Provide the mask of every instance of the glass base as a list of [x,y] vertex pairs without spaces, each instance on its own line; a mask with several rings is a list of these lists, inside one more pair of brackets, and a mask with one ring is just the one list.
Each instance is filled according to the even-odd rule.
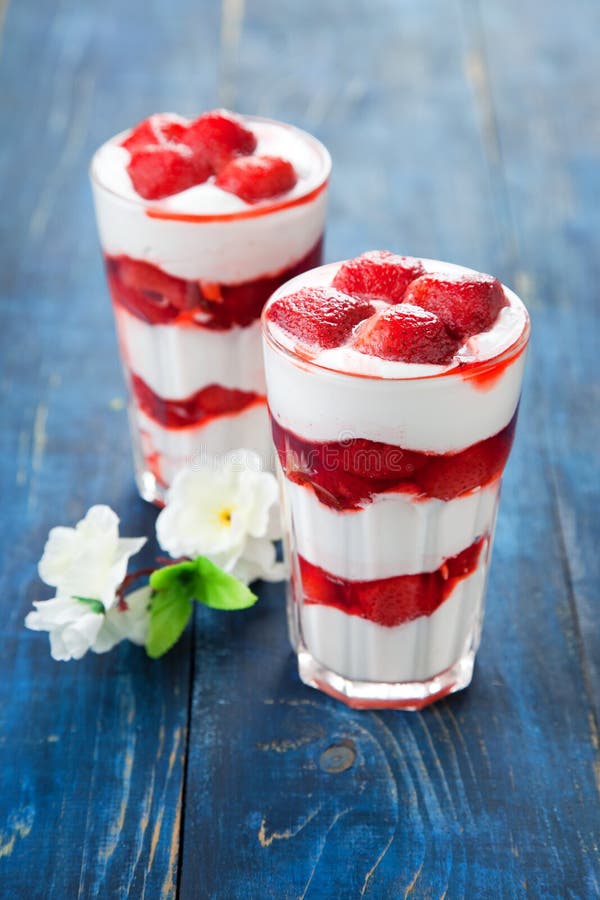
[[351,680],[326,668],[311,655],[304,645],[300,644],[298,648],[298,666],[300,677],[305,684],[322,691],[356,709],[399,709],[416,711],[450,694],[465,688],[470,684],[473,672],[476,648],[472,646],[460,659],[449,668],[425,681],[415,682],[387,683]]

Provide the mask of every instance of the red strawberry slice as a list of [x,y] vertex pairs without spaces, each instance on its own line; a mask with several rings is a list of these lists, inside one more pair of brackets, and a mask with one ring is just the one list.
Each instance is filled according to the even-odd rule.
[[341,266],[333,281],[333,286],[347,293],[373,299],[381,299],[393,303],[401,302],[408,285],[422,274],[424,270],[422,263],[419,259],[396,255],[386,251],[369,251],[354,259],[350,260]]
[[205,162],[194,158],[191,149],[181,144],[171,144],[164,146],[149,146],[133,151],[127,169],[136,192],[145,199],[156,200],[178,193],[206,180],[212,173]]
[[458,342],[449,335],[443,323],[435,314],[427,312],[413,305],[403,303],[386,309],[370,319],[360,328],[354,341],[354,345],[360,352],[385,359],[414,363],[444,365],[449,363],[458,348]]
[[368,479],[396,482],[410,477],[426,463],[427,457],[420,452],[405,450],[395,445],[358,438],[343,442],[324,443],[320,449],[321,458],[325,467],[331,471],[339,471]]
[[186,280],[172,276],[152,264],[124,256],[118,259],[118,276],[121,282],[127,287],[158,298],[163,297],[178,309],[185,309],[194,303],[196,298],[190,296],[192,284]]
[[418,473],[416,480],[421,489],[430,497],[446,501],[472,490],[484,486],[501,475],[509,455],[513,443],[516,420],[516,413],[508,426],[494,436],[473,445],[458,453],[435,457]]
[[231,161],[219,173],[216,179],[216,185],[225,191],[235,194],[247,203],[254,203],[275,197],[292,189],[297,181],[297,175],[291,163],[279,157],[263,156],[242,156]]
[[480,538],[456,556],[449,559],[436,571],[367,581],[352,581],[333,575],[299,556],[300,571],[304,601],[309,604],[319,604],[337,608],[349,615],[355,615],[377,623],[385,627],[393,627],[420,617],[431,615],[450,594],[458,582],[472,573],[476,568],[486,538]]
[[257,141],[253,132],[245,126],[241,120],[224,110],[215,110],[204,114],[191,123],[183,141],[193,150],[194,154],[206,160],[214,171],[218,172],[228,164],[234,157],[252,154],[256,148]]
[[409,575],[366,582],[349,583],[354,589],[351,593],[355,609],[353,613],[386,627],[393,627],[401,623],[407,622],[424,615],[430,615],[440,604],[441,600],[435,572]]
[[138,124],[130,133],[121,145],[131,152],[150,146],[165,145],[170,142],[181,142],[189,126],[187,120],[174,114],[163,113],[152,115]]
[[494,323],[500,311],[507,303],[501,284],[496,278],[482,274],[454,275],[453,274],[425,274],[411,284],[405,295],[405,302],[416,305],[437,315],[444,323],[450,334],[461,341],[475,334],[488,330]]
[[267,310],[267,318],[289,333],[301,339],[304,343],[313,344],[325,349],[339,346],[345,342],[356,324],[374,313],[374,309],[368,301],[358,298],[351,297],[332,288],[306,288],[277,300]]
[[191,425],[197,425],[223,415],[241,411],[261,401],[260,395],[235,389],[229,389],[217,384],[210,384],[186,398],[177,400],[166,399],[156,394],[139,376],[131,372],[131,384],[139,406],[151,419],[171,429],[185,428]]

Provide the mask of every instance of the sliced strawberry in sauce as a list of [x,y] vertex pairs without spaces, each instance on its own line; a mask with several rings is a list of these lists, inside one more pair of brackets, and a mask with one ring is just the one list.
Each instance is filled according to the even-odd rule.
[[334,287],[347,293],[373,299],[382,299],[394,304],[401,302],[408,285],[422,274],[424,270],[421,260],[415,258],[396,255],[386,251],[369,251],[356,258],[344,263],[338,271],[332,283]]
[[159,298],[164,298],[178,309],[189,308],[195,302],[195,297],[190,296],[190,283],[183,279],[170,275],[152,264],[127,257],[118,257],[118,277],[125,286],[136,290],[148,295],[153,295]]
[[203,114],[191,123],[185,135],[184,142],[193,150],[194,154],[206,160],[215,172],[219,172],[235,157],[252,154],[256,148],[257,142],[256,137],[252,131],[245,126],[241,120],[224,110],[216,110]]
[[422,615],[429,615],[439,606],[439,597],[434,578],[427,574],[415,574],[361,583],[357,592],[356,614],[383,626],[392,627],[402,622],[410,621]]
[[405,296],[405,302],[418,306],[437,315],[444,323],[450,334],[462,341],[475,334],[488,330],[494,323],[500,311],[507,303],[502,287],[499,281],[491,276],[482,274],[453,275],[440,273],[423,275],[409,286]]
[[189,127],[189,122],[176,114],[160,113],[152,115],[135,126],[121,145],[131,152],[150,146],[164,145],[173,142],[177,143],[182,141]]
[[417,574],[400,576],[366,582],[347,582],[356,608],[356,614],[387,627],[393,627],[401,623],[413,620],[421,616],[430,616],[450,594],[458,582],[475,571],[485,539],[479,539],[453,558],[448,558],[438,570]]
[[368,301],[346,295],[332,288],[305,288],[295,293],[285,296],[272,303],[267,312],[267,317],[284,330],[300,339],[307,344],[314,344],[324,349],[340,346],[350,335],[354,326],[374,313],[374,309]]
[[474,489],[486,486],[501,475],[513,442],[517,416],[516,411],[509,423],[498,433],[457,453],[437,454],[408,450],[392,445],[361,439],[344,442],[315,442],[307,441],[285,429],[272,417],[272,435],[282,468],[289,480],[311,488],[323,504],[336,509],[353,510],[360,509],[380,494],[395,492],[411,494],[417,501],[430,497],[447,501]]
[[158,395],[138,376],[131,372],[131,384],[139,406],[143,412],[155,421],[167,428],[178,429],[200,424],[224,415],[239,412],[254,404],[264,402],[264,398],[254,392],[247,392],[236,389],[229,389],[217,384],[209,384],[190,396],[179,400],[166,399]]
[[362,439],[353,439],[343,442],[323,443],[320,454],[322,465],[333,471],[337,470],[343,473],[348,473],[366,479],[375,479],[379,481],[396,481],[410,477],[424,465],[426,457],[421,453],[402,449],[394,445]]
[[228,163],[219,173],[216,179],[216,185],[227,192],[235,194],[247,203],[253,203],[272,198],[280,195],[292,189],[298,180],[293,165],[288,161],[279,157],[265,156],[241,156]]
[[299,556],[302,592],[306,603],[334,607],[349,615],[355,615],[386,627],[394,627],[422,616],[430,616],[451,593],[458,582],[472,574],[477,567],[482,549],[486,541],[486,536],[480,538],[456,556],[446,559],[440,568],[434,571],[367,581],[353,581],[333,575]]
[[385,359],[413,363],[443,365],[449,363],[458,348],[458,342],[449,335],[443,323],[438,316],[413,305],[404,303],[388,308],[369,319],[358,331],[354,341],[355,348],[363,353]]
[[145,199],[156,200],[178,193],[204,181],[210,176],[211,172],[205,161],[195,159],[190,148],[181,144],[170,144],[163,146],[148,146],[142,149],[135,149],[132,153],[127,169],[136,192]]
[[513,442],[517,416],[515,414],[507,427],[497,434],[473,445],[458,453],[432,457],[431,461],[418,473],[418,485],[427,496],[444,500],[450,500],[464,493],[484,486],[501,475],[508,458]]
[[238,284],[229,285],[180,279],[166,273],[151,264],[124,256],[112,257],[106,256],[105,261],[111,294],[114,302],[142,320],[154,324],[163,324],[177,319],[190,326],[221,330],[229,329],[235,325],[246,327],[259,318],[265,303],[272,293],[286,281],[302,272],[320,265],[322,260],[322,238],[312,249],[292,266],[281,271],[261,278]]

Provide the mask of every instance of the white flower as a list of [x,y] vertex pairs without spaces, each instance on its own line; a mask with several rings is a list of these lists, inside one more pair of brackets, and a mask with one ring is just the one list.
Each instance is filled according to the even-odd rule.
[[150,587],[143,588],[127,596],[127,610],[121,610],[117,605],[117,590],[125,577],[129,558],[145,544],[146,538],[120,538],[118,531],[119,518],[108,506],[97,505],[92,507],[75,528],[59,527],[51,529],[38,569],[41,579],[56,589],[56,596],[51,600],[34,602],[35,610],[26,615],[25,626],[33,630],[49,632],[52,657],[57,660],[80,659],[90,648],[98,653],[107,651],[125,637],[138,644],[147,627]]
[[129,557],[140,550],[147,538],[120,538],[118,531],[119,519],[109,506],[98,505],[92,507],[75,528],[57,527],[51,530],[38,569],[40,577],[45,583],[56,588],[57,598],[83,597],[101,601],[105,609],[110,609],[116,602],[116,591],[126,574]]
[[149,609],[152,590],[149,585],[145,586],[125,595],[126,608],[124,609],[118,606],[111,608],[104,617],[104,621],[96,639],[91,648],[95,653],[103,653],[108,651],[124,639],[141,646],[145,644],[149,623]]
[[281,535],[277,507],[278,494],[276,478],[270,473],[259,471],[260,459],[248,451],[236,451],[232,459],[208,460],[204,465],[182,470],[177,474],[167,495],[166,505],[157,518],[156,531],[159,545],[174,558],[205,556],[222,568],[247,583],[258,577],[278,581],[285,576],[284,567],[275,561],[275,552],[272,541]]
[[90,649],[97,653],[107,652],[122,640],[127,639],[137,644],[143,644],[147,633],[151,590],[148,585],[126,595],[127,610],[115,606],[106,613],[102,611],[100,602],[96,605],[70,597],[56,597],[50,600],[34,602],[35,611],[30,612],[25,619],[25,626],[33,630],[49,632],[51,655],[56,660],[63,661],[81,658]]
[[35,611],[30,612],[25,619],[25,626],[33,630],[49,632],[52,657],[56,660],[80,659],[95,642],[104,622],[104,614],[94,609],[90,605],[70,597],[57,597],[46,601],[34,602]]
[[275,582],[283,580],[287,577],[287,568],[284,562],[277,562],[275,547],[271,539],[264,538],[250,538],[247,542],[243,556],[239,558],[231,570],[231,574],[246,585],[258,579]]

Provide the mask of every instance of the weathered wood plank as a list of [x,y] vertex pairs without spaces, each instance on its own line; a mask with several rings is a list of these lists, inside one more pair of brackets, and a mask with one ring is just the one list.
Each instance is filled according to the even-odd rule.
[[[540,17],[532,4],[508,3],[481,7],[486,39],[481,41],[476,51],[489,69],[489,84],[496,110],[498,142],[502,149],[505,188],[510,204],[509,212],[519,256],[516,277],[533,310],[535,327],[531,369],[543,415],[544,447],[543,463],[550,475],[564,562],[583,664],[587,674],[586,687],[594,699],[596,715],[600,714],[600,645],[597,623],[600,571],[598,549],[598,446],[600,438],[600,375],[598,365],[600,299],[597,286],[600,278],[600,99],[595,89],[600,73],[595,41],[600,28],[600,8],[593,2],[581,3],[575,16],[565,16],[562,4],[551,2]],[[501,48],[509,44],[515,57],[527,62],[526,68],[507,67]]]
[[[248,5],[236,60],[237,3],[228,3],[227,57],[220,88],[223,99],[244,109],[295,121],[324,138],[336,160],[327,255],[335,259],[375,245],[452,259],[502,274],[527,294],[534,311],[534,339],[519,438],[507,473],[483,643],[472,689],[421,715],[354,713],[300,685],[285,641],[281,589],[265,588],[259,607],[233,618],[204,612],[198,623],[181,886],[183,897],[592,896],[598,893],[598,741],[590,698],[597,689],[599,650],[593,612],[597,537],[591,377],[595,368],[592,284],[597,283],[597,134],[588,86],[598,81],[593,41],[598,9],[588,0],[570,18],[555,0],[540,11],[532,0],[481,5],[436,2],[341,2],[307,5],[256,0]],[[19,540],[2,546],[0,588],[7,601],[6,636],[0,654],[7,677],[0,682],[0,872],[3,896],[172,896],[175,892],[190,670],[189,644],[157,665],[132,648],[67,666],[51,663],[38,636],[24,632],[21,621],[32,600],[45,595],[33,568],[50,525],[76,519],[91,502],[107,501],[121,512],[127,534],[149,532],[154,515],[134,495],[115,346],[94,233],[84,162],[102,138],[158,107],[192,112],[216,101],[216,5],[179,4],[176,18],[166,5],[89,8],[69,2],[59,5],[14,4],[9,13],[0,70],[6,139],[0,148],[7,197],[2,209],[3,360],[0,484],[5,522]]]
[[[555,412],[549,412],[550,392],[539,369],[545,353],[544,372],[577,348],[576,330],[564,331],[564,349],[558,349],[539,320],[554,313],[539,310],[547,297],[558,297],[568,283],[563,274],[578,257],[563,245],[560,265],[556,262],[554,294],[536,289],[534,325],[544,336],[535,340],[523,404],[521,428],[507,474],[489,594],[487,622],[473,686],[465,693],[419,715],[355,713],[300,685],[284,643],[283,598],[277,587],[263,592],[261,606],[235,619],[202,616],[198,623],[181,888],[185,900],[203,890],[211,897],[586,897],[599,892],[600,868],[597,848],[599,761],[587,664],[581,653],[581,616],[570,600],[575,546],[565,539],[564,511],[557,509],[557,478],[552,459],[575,446],[574,442],[549,445],[548,436],[565,417],[583,429],[568,384],[559,390]],[[540,220],[551,201],[523,221],[526,244],[513,223],[516,190],[533,179],[555,178],[563,170],[542,154],[507,162],[504,142],[506,109],[533,79],[535,96],[548,87],[539,72],[560,81],[560,62],[577,51],[591,65],[587,33],[594,19],[588,3],[564,34],[558,3],[545,8],[545,32],[555,40],[555,57],[549,60],[537,36],[536,3],[486,4],[485,28],[468,5],[435,2],[417,4],[390,2],[346,4],[332,0],[320,6],[318,29],[314,11],[305,5],[258,0],[248,6],[237,63],[237,105],[291,120],[315,132],[329,147],[335,160],[327,256],[337,259],[376,245],[450,259],[500,274],[523,290],[525,271],[543,275],[547,249],[541,242],[530,266]],[[527,28],[527,53],[502,53],[512,35]],[[582,501],[572,478],[566,498],[576,513]],[[492,80],[481,40],[496,47]],[[535,106],[542,132],[550,112],[546,103]],[[586,349],[577,380],[583,385],[590,361]],[[494,16],[505,20],[502,41],[494,34]],[[582,320],[592,327],[591,308],[582,303]],[[503,93],[497,109],[495,89]]]
[[137,498],[133,483],[123,390],[109,300],[103,278],[86,169],[92,152],[105,138],[154,110],[167,107],[191,110],[214,103],[216,88],[211,55],[217,29],[215,10],[180,2],[176,17],[166,4],[17,2],[9,8],[0,63],[2,140],[0,154],[4,193],[1,218],[2,348],[0,462],[3,532],[0,584],[5,604],[0,687],[0,880],[2,897],[174,897],[177,880],[191,653],[190,638],[159,664],[147,660],[141,649],[123,647],[108,656],[87,658],[76,664],[55,664],[43,637],[24,630],[23,619],[33,600],[50,596],[34,569],[50,526],[76,521],[92,502],[109,502],[121,515],[125,534],[151,534],[155,512]]

